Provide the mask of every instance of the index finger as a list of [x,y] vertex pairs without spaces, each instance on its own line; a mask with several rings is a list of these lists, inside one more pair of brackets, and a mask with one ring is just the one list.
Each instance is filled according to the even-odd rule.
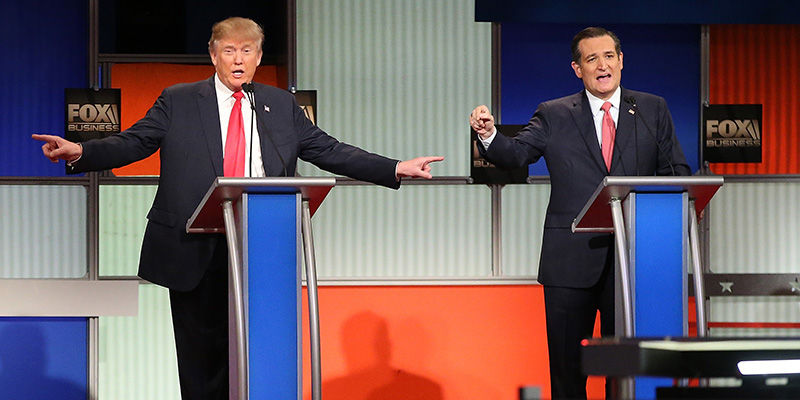
[[50,142],[54,142],[56,141],[58,137],[53,135],[39,134],[32,134],[31,137],[36,140]]
[[431,157],[427,157],[427,163],[443,161],[446,158],[443,156],[429,156]]

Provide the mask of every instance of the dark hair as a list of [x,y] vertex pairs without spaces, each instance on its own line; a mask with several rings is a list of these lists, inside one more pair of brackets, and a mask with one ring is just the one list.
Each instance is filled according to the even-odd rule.
[[621,54],[621,44],[619,38],[612,32],[600,27],[587,27],[573,37],[571,48],[572,54],[572,61],[579,64],[582,56],[580,52],[579,45],[580,42],[585,39],[605,36],[609,36],[613,39],[617,55]]

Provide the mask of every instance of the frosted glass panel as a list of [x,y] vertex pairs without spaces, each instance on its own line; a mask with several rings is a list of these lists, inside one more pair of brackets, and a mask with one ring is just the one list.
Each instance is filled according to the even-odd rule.
[[536,277],[538,269],[540,255],[545,213],[549,199],[550,189],[549,183],[517,185],[507,185],[502,190],[502,268],[504,276],[519,276]]
[[796,297],[784,296],[772,296],[722,297],[711,297],[711,322],[738,322],[755,323],[759,322],[770,323],[797,323],[800,319],[800,305]]
[[147,220],[146,217],[155,196],[156,186],[120,185],[101,185],[100,190],[100,217],[99,260],[101,276],[133,276],[137,275],[140,250]]
[[173,400],[180,400],[176,354],[169,305],[168,289],[151,284],[141,284],[139,288],[139,315],[135,317],[99,317],[99,399],[130,400],[152,399]]
[[[467,118],[473,107],[491,102],[491,24],[474,22],[474,0],[376,2],[369,0],[298,0],[297,5],[297,89],[318,90],[318,124],[338,139],[393,158],[406,159],[424,155],[444,155],[446,161],[432,165],[435,176],[465,176],[469,174],[469,130]],[[337,187],[314,219],[319,277],[401,277],[488,276],[491,272],[491,242],[480,243],[478,238],[490,236],[490,194],[486,187],[440,186],[404,186],[398,193],[381,188],[355,187]],[[328,175],[313,166],[301,162],[299,172],[305,176]]]
[[782,181],[774,182],[726,182],[711,201],[709,213],[710,233],[710,269],[716,273],[795,273],[800,270],[800,204],[800,182]]
[[0,185],[0,231],[0,278],[80,278],[85,276],[88,270],[87,253],[87,192],[83,186]]
[[800,329],[763,328],[711,328],[709,330],[710,336],[717,337],[729,337],[733,338],[750,337],[782,337],[795,338],[800,337]]
[[488,187],[477,185],[436,186],[428,185],[407,185],[398,191],[372,186],[336,186],[312,219],[316,251],[318,277],[418,277],[491,276],[491,246],[489,241],[480,240],[490,233],[490,197]]
[[[414,0],[392,1],[354,0],[298,0],[297,5],[297,65],[298,89],[318,90],[318,122],[321,127],[339,139],[394,158],[405,159],[423,155],[444,155],[448,160],[434,167],[436,175],[469,176],[469,136],[468,115],[477,105],[491,103],[491,24],[474,22],[474,0]],[[315,168],[307,165],[300,171],[305,175],[316,175]]]

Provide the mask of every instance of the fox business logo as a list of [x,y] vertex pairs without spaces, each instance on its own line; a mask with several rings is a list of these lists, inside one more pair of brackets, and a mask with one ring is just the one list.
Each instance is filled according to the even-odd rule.
[[120,132],[120,118],[117,104],[87,104],[69,103],[67,106],[67,132]]
[[705,104],[703,110],[703,120],[702,124],[703,134],[703,160],[709,162],[734,163],[762,163],[762,136],[763,106],[759,104]]
[[761,147],[761,133],[759,120],[755,119],[731,119],[722,120],[710,119],[706,121],[706,147]]

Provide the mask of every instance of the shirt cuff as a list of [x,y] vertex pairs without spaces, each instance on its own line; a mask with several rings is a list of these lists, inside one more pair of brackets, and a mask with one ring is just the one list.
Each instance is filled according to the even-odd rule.
[[478,135],[479,141],[483,144],[484,148],[484,149],[488,149],[489,146],[492,142],[497,134],[497,128],[495,127],[492,133],[488,138],[484,139],[482,136]]
[[[67,162],[66,165],[69,167],[73,167],[76,162],[79,161],[82,157],[82,153],[79,157],[73,160]],[[82,150],[82,145],[81,143],[77,143],[81,148]]]

